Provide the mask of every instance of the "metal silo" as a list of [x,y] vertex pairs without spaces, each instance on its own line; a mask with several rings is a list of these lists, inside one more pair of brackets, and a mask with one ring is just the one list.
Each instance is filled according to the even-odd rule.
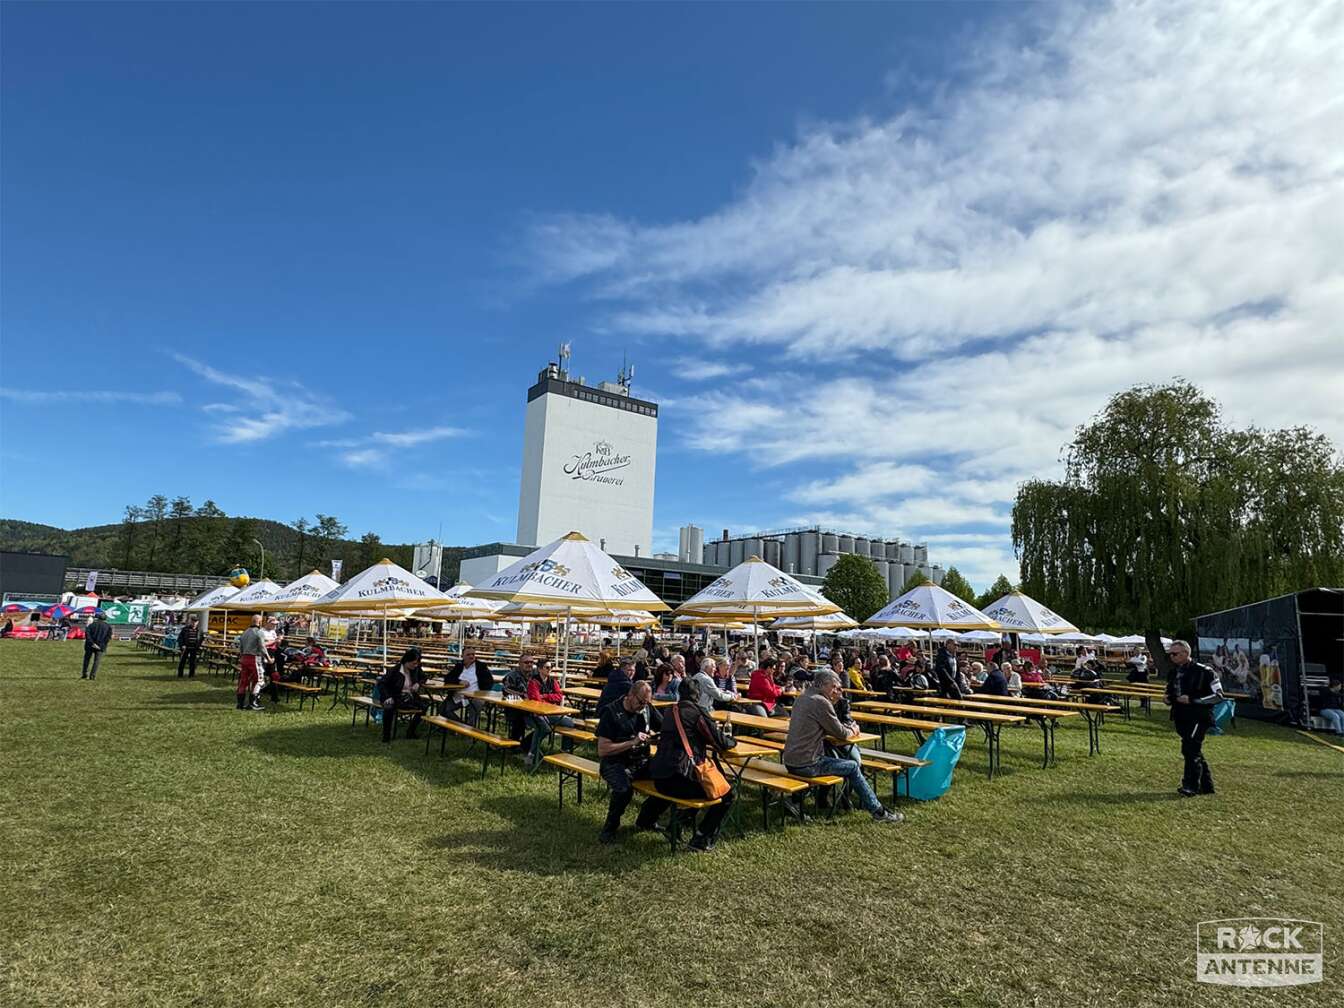
[[889,565],[887,561],[883,560],[872,560],[884,582],[887,582],[889,575]]
[[866,537],[858,536],[854,538],[853,552],[858,555],[866,557],[871,557],[871,541]]
[[745,559],[753,556],[764,559],[763,555],[764,551],[762,540],[756,536],[747,540],[744,547]]
[[816,573],[819,550],[819,534],[815,531],[807,531],[800,534],[799,541],[799,560],[798,573],[812,575]]
[[817,575],[824,577],[839,559],[839,555],[834,553],[823,553],[818,557]]
[[931,578],[935,584],[941,586],[944,580],[945,572],[942,566],[936,564],[931,566]]
[[703,529],[696,526],[690,526],[688,540],[689,562],[695,564],[702,564],[704,560],[704,550]]
[[838,537],[833,533],[821,533],[819,537],[819,553],[834,553],[838,552]]
[[782,543],[776,539],[767,539],[763,541],[763,551],[762,558],[768,563],[778,568],[781,567],[782,555]]
[[930,580],[932,580],[931,575],[931,568],[926,564],[916,564],[916,569],[923,578]]
[[884,555],[888,561],[899,561],[900,557],[900,546],[898,540],[891,540],[884,543]]
[[854,552],[854,538],[850,535],[842,534],[837,537],[837,552],[844,554],[850,554]]
[[744,558],[744,541],[741,539],[730,540],[729,547],[729,562],[728,566],[734,567],[743,562]]
[[910,542],[901,541],[899,548],[899,555],[900,561],[908,567],[915,563],[914,547]]
[[926,544],[918,544],[914,546],[914,558],[917,565],[928,565],[928,548]]
[[801,536],[797,533],[789,533],[784,537],[782,558],[783,562],[783,568],[786,572],[795,574],[800,572],[800,544]]

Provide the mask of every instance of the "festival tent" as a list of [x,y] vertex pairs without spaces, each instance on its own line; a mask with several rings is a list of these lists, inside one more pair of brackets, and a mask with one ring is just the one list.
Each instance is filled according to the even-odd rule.
[[[336,581],[317,570],[313,570],[308,574],[273,592],[269,595],[255,600],[254,608],[260,611],[304,612],[310,610],[316,601],[340,586]],[[241,594],[246,594],[251,591],[250,587]]]
[[[815,616],[841,612],[840,607],[758,557],[754,555],[723,575],[677,608],[678,613],[696,615],[715,615],[747,620],[758,626],[763,620],[786,616]],[[756,657],[759,662],[759,636],[755,640]]]
[[1039,602],[1016,589],[982,609],[984,616],[998,623],[1001,629],[1011,632],[1047,634],[1077,633],[1079,629]]
[[385,558],[351,578],[311,604],[310,610],[342,616],[381,618],[383,623],[383,655],[387,655],[387,619],[412,611],[445,604],[448,596],[390,560]]
[[281,590],[281,586],[267,578],[249,585],[225,601],[214,607],[227,610],[242,611],[260,611],[264,608],[263,603],[269,599]]
[[989,642],[997,642],[1001,640],[1001,635],[998,633],[982,630],[963,632],[957,637],[961,641],[970,643]]
[[573,531],[536,550],[465,593],[465,597],[561,607],[565,609],[565,649],[562,661],[562,684],[567,676],[568,638],[569,621],[574,611],[617,610],[656,612],[669,608],[642,583],[580,532]]
[[191,611],[206,610],[217,608],[225,601],[237,594],[239,590],[228,584],[221,584],[203,593],[185,605],[184,609]]
[[864,625],[870,627],[899,627],[930,631],[940,629],[965,631],[972,630],[995,630],[1001,628],[994,620],[937,585],[927,581],[905,593],[869,618]]
[[1070,632],[1062,633],[1055,636],[1056,642],[1083,643],[1090,643],[1098,640],[1098,638],[1081,631]]

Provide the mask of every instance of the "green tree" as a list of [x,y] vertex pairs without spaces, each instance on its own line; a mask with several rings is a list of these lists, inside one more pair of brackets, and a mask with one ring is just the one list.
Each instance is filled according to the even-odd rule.
[[909,575],[901,590],[902,595],[926,583],[930,583],[930,578],[924,573],[917,570]]
[[192,514],[192,506],[189,498],[180,496],[173,499],[169,508],[169,518],[172,524],[171,533],[171,541],[168,548],[168,565],[173,573],[191,573],[190,559],[188,552],[187,526]]
[[888,603],[888,585],[870,559],[854,554],[841,555],[825,576],[822,592],[828,599],[841,607],[847,615],[861,623]]
[[262,572],[249,562],[250,557],[259,555],[254,542],[254,523],[250,518],[237,517],[230,523],[227,535],[224,541],[223,551],[226,558],[224,563],[229,565],[240,564],[255,574],[255,579],[260,580]]
[[975,604],[976,594],[973,588],[956,567],[952,566],[947,569],[941,587],[963,601],[971,605]]
[[317,520],[313,528],[313,537],[318,555],[318,561],[320,565],[326,565],[329,560],[338,554],[334,548],[339,541],[343,540],[349,530],[336,517],[319,513],[316,516]]
[[977,609],[982,609],[1011,592],[1015,587],[1004,574],[1000,574],[988,589],[982,594],[975,597],[972,603]]
[[125,509],[122,524],[122,570],[134,570],[133,560],[137,526],[143,516],[142,509],[135,505],[127,505]]
[[1013,540],[1021,561],[1024,590],[1082,626],[1143,631],[1160,668],[1167,666],[1159,634],[1190,635],[1194,617],[1315,584],[1336,584],[1344,580],[1344,466],[1337,449],[1325,436],[1305,428],[1273,431],[1227,429],[1217,404],[1183,379],[1161,386],[1138,386],[1113,397],[1099,416],[1078,431],[1067,451],[1065,477],[1057,482],[1035,480],[1022,485],[1013,509]]
[[296,534],[294,544],[295,557],[294,576],[301,577],[306,574],[305,565],[309,537],[308,533],[310,526],[308,521],[305,517],[301,517],[291,525]]
[[227,531],[226,513],[212,500],[208,499],[195,509],[196,525],[194,569],[202,573],[221,573],[232,561],[226,557],[225,538]]
[[146,563],[148,570],[158,570],[159,558],[159,549],[163,532],[163,525],[168,509],[168,498],[161,494],[155,494],[148,499],[142,512],[149,525],[149,539]]
[[380,538],[376,533],[371,531],[366,533],[361,537],[358,555],[358,565],[361,570],[373,565],[382,559],[385,551]]

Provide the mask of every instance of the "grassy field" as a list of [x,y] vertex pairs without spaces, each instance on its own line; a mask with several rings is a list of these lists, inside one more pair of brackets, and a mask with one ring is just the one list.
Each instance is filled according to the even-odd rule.
[[[342,711],[237,713],[226,679],[177,680],[169,662],[117,644],[96,683],[78,680],[81,643],[0,642],[0,780],[0,991],[11,1006],[677,1005],[1087,1005],[1338,1004],[1344,985],[1341,843],[1344,832],[1344,755],[1289,731],[1246,722],[1205,746],[1220,790],[1212,799],[1178,800],[1179,751],[1164,715],[1105,725],[1102,756],[1089,758],[1082,726],[1059,730],[1059,766],[1041,770],[1037,729],[1005,730],[1003,775],[986,782],[982,742],[973,734],[950,794],[933,804],[904,803],[905,824],[879,827],[862,816],[776,832],[726,840],[712,856],[670,855],[657,837],[642,836],[614,849],[596,844],[602,797],[557,814],[554,777],[510,771],[480,781],[475,759],[424,757],[422,743],[399,741],[389,749]],[[1290,916],[1325,922],[1326,983],[1274,992],[1241,992],[1194,983],[1195,922],[1244,915]]]

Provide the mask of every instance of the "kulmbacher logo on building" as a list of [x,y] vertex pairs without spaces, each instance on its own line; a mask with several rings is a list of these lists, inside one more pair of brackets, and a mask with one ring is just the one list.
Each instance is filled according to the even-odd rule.
[[573,479],[590,481],[617,486],[623,485],[623,477],[610,475],[631,465],[631,456],[619,454],[609,442],[599,439],[591,450],[573,455],[570,461],[563,466],[563,472]]
[[1200,922],[1197,927],[1197,978],[1198,982],[1244,987],[1281,987],[1321,982],[1323,973],[1323,925],[1319,922],[1291,919],[1267,918],[1231,918]]

